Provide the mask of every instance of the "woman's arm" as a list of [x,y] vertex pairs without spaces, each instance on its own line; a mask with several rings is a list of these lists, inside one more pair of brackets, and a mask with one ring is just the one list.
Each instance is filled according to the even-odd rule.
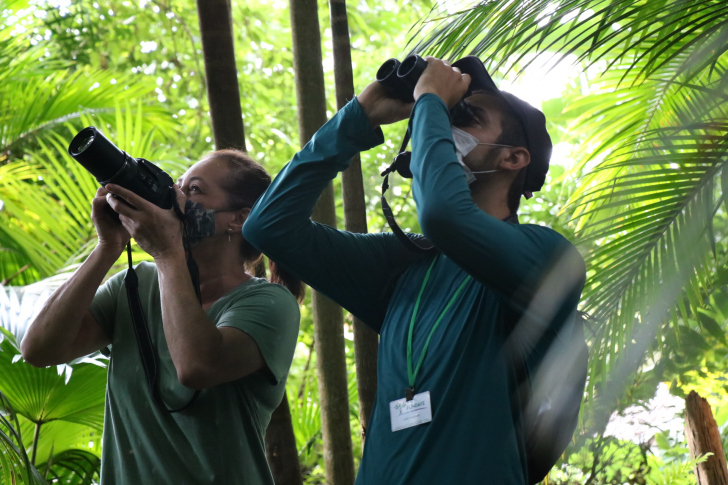
[[[108,184],[106,188],[120,199],[109,199],[110,206],[120,214],[120,220],[142,249],[154,258],[158,273],[164,334],[179,381],[188,388],[203,389],[244,377],[261,369],[265,363],[255,341],[247,333],[231,328],[218,328],[202,308],[196,296],[187,265],[182,239],[181,222],[172,210],[164,210],[147,201],[130,191],[116,185]],[[184,200],[184,195],[180,191],[177,198]]]
[[239,379],[258,371],[265,366],[265,361],[254,339],[245,332],[231,327],[218,327],[207,315],[197,300],[187,266],[184,251],[155,259],[159,275],[163,325],[166,341],[181,384],[192,389],[202,389]]
[[129,233],[105,212],[108,207],[106,200],[106,190],[100,187],[92,203],[92,220],[99,236],[99,243],[79,269],[61,286],[52,294],[26,333],[21,343],[21,351],[24,359],[30,364],[38,367],[61,364],[103,348],[110,343],[110,336],[98,323],[89,310],[94,295],[106,274],[121,254],[129,238]]

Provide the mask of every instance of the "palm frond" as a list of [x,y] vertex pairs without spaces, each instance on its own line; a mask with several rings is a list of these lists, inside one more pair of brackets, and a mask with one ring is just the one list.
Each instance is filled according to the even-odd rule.
[[[494,70],[504,67],[508,69],[527,59],[529,54],[547,51],[563,55],[575,55],[578,61],[595,62],[602,58],[609,59],[612,64],[628,64],[627,74],[637,68],[637,79],[646,79],[674,58],[692,53],[692,57],[675,73],[695,75],[700,72],[706,58],[708,63],[718,59],[724,51],[726,30],[728,26],[728,9],[721,0],[682,0],[639,2],[632,0],[562,0],[555,2],[544,0],[513,2],[506,0],[483,1],[452,15],[433,14],[439,18],[425,18],[411,37],[411,42],[417,42],[413,50],[441,57],[458,58],[466,53],[483,57]],[[526,61],[523,70],[533,61]],[[636,65],[644,61],[643,67]]]
[[74,449],[68,450],[53,456],[49,461],[38,466],[39,470],[47,470],[45,476],[54,482],[72,485],[91,485],[98,482],[100,469],[100,458],[96,455],[90,452],[83,450]]
[[725,136],[728,125],[728,104],[725,56],[728,32],[728,4],[718,0],[591,0],[523,1],[495,0],[479,2],[448,16],[435,11],[419,25],[411,37],[415,51],[453,59],[468,53],[480,56],[493,72],[523,71],[544,54],[571,60],[577,71],[593,73],[581,90],[588,91],[565,109],[564,118],[573,113],[566,140],[582,147],[576,173],[583,174],[566,210],[573,215],[577,234],[587,252],[588,280],[583,294],[585,307],[596,319],[590,374],[591,399],[598,387],[608,400],[621,394],[627,376],[640,365],[649,340],[663,322],[673,319],[679,339],[679,322],[696,314],[710,292],[710,272],[715,270],[718,256],[713,220],[728,191],[728,141]]
[[[88,243],[94,239],[95,231],[90,220],[90,203],[99,184],[84,168],[67,154],[65,147],[77,129],[72,123],[64,123],[34,139],[36,148],[28,149],[24,159],[0,165],[0,199],[3,205],[0,217],[0,275],[6,281],[22,268],[30,268],[16,277],[12,284],[27,284],[54,274],[77,263],[78,257],[89,252]],[[113,125],[96,113],[79,115],[78,121],[106,129],[117,143],[136,156],[158,161],[163,168],[171,169],[173,175],[179,175],[189,163],[179,150],[163,143],[169,139],[160,129],[148,128],[145,108],[117,103],[113,113]]]
[[3,484],[46,485],[47,483],[32,464],[24,448],[17,418],[15,413],[7,398],[0,391],[0,478]]
[[[82,127],[80,118],[84,114],[91,114],[107,123],[114,123],[118,105],[142,97],[155,88],[147,82],[143,82],[106,71],[67,70],[53,73],[47,76],[28,76],[0,84],[0,152],[19,151],[24,144],[32,144],[33,140],[70,122],[77,132]],[[142,132],[155,128],[169,138],[174,133],[176,124],[170,115],[162,108],[150,106],[145,109],[145,115],[141,120],[143,124]]]

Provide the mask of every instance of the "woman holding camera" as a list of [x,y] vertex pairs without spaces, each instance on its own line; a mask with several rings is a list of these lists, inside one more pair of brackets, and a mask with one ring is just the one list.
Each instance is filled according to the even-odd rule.
[[[299,311],[296,299],[303,298],[301,283],[280,274],[272,263],[272,284],[245,271],[262,256],[242,236],[241,229],[254,203],[272,182],[267,172],[241,151],[224,150],[213,153],[191,167],[177,182],[178,204],[206,221],[209,230],[183,231],[183,224],[173,210],[163,210],[122,187],[111,185],[99,189],[92,203],[92,220],[98,234],[98,245],[77,272],[51,296],[21,342],[23,357],[32,365],[45,366],[63,363],[110,346],[101,472],[101,484],[177,483],[273,484],[265,456],[264,435],[272,413],[282,398],[298,335]],[[115,275],[102,285],[102,279],[121,255],[131,236],[155,261],[136,266],[141,304],[158,361],[157,393],[168,410],[157,404],[150,395],[140,351],[137,345],[124,280],[125,271]],[[200,303],[188,268],[186,246],[199,267]],[[109,206],[119,214],[120,224],[107,212]],[[202,390],[192,404],[185,408],[198,390]]]

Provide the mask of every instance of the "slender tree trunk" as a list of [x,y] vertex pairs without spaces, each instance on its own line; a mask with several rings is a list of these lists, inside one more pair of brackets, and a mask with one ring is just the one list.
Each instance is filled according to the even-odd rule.
[[[278,485],[299,485],[303,483],[299,464],[288,399],[285,392],[282,402],[274,412],[266,433],[266,456],[273,475],[274,483]],[[293,438],[292,447],[290,442]]]
[[[205,68],[207,93],[212,123],[212,130],[216,149],[235,148],[246,151],[245,137],[234,51],[234,41],[230,0],[197,0],[197,5]],[[266,454],[276,485],[300,485],[302,480],[295,439],[286,394],[273,414],[266,433]],[[262,258],[252,269],[256,276],[265,277],[265,267]]]
[[728,471],[721,441],[720,433],[708,402],[692,390],[686,399],[685,433],[692,459],[709,452],[714,453],[706,461],[697,465],[695,471],[698,485],[728,485]]
[[[378,335],[357,318],[353,316],[355,357],[362,440],[364,442],[376,393],[377,377]],[[354,97],[354,88],[351,57],[351,49],[345,0],[329,0],[330,22],[332,33],[337,110],[341,108]],[[350,232],[367,233],[366,206],[362,176],[360,156],[356,155],[347,171],[342,172],[342,190],[345,221],[345,229]]]
[[208,99],[212,123],[212,130],[216,149],[231,148],[246,150],[243,122],[234,52],[234,41],[229,0],[197,0],[197,6],[206,77]]
[[[344,339],[343,334],[343,313],[341,308],[323,295],[314,291],[312,295],[314,322],[314,337],[319,383],[325,471],[327,483],[331,485],[351,485],[354,481],[354,470],[349,415],[348,394]],[[317,0],[290,0],[291,23],[293,40],[293,52],[298,108],[299,136],[302,147],[326,121],[326,109],[325,94]],[[332,227],[336,226],[333,185],[329,184],[314,209],[313,219]]]

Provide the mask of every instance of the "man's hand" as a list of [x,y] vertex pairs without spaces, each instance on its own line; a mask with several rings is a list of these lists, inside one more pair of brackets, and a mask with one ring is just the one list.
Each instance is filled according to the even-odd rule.
[[[166,210],[161,208],[130,191],[117,185],[107,184],[106,188],[109,193],[107,200],[109,204],[120,216],[120,220],[123,226],[136,241],[141,248],[155,259],[170,257],[181,253],[184,257],[184,249],[182,241],[182,223],[172,209]],[[176,195],[179,199],[185,196],[175,184]],[[111,196],[113,194],[126,201],[130,206]]]
[[378,81],[374,81],[365,88],[362,93],[357,96],[357,100],[362,107],[372,126],[376,128],[382,125],[391,124],[408,118],[414,103],[408,103],[389,97],[386,90]]
[[130,235],[128,231],[109,214],[109,204],[107,200],[108,191],[103,187],[99,187],[95,197],[92,201],[92,208],[91,219],[96,229],[99,241],[98,244],[101,249],[114,253],[119,256],[130,239]]
[[461,99],[468,89],[471,80],[469,74],[462,74],[460,70],[451,66],[448,62],[429,56],[424,58],[428,63],[427,67],[419,79],[414,91],[414,97],[416,101],[424,93],[431,93],[439,96],[450,109]]

